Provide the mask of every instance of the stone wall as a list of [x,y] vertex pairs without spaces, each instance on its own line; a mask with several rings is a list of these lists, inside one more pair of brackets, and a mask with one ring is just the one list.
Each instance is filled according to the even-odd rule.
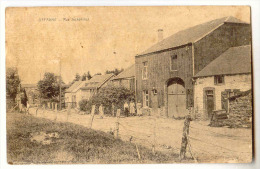
[[231,127],[246,127],[250,128],[252,125],[252,92],[253,91],[249,90],[245,92],[241,92],[241,94],[237,96],[231,97],[229,100],[229,118],[225,120],[224,121],[225,125],[227,125]]
[[241,92],[237,95],[230,98],[229,99],[229,112],[227,112],[228,119],[217,119],[217,118],[212,121],[210,125],[214,127],[218,127],[227,126],[231,128],[241,128],[239,127],[247,128],[251,128],[252,126],[252,92],[251,90],[247,90],[249,91]]

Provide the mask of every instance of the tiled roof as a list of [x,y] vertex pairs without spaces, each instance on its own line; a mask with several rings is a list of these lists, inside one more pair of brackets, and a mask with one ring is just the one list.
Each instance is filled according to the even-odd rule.
[[251,73],[251,45],[247,45],[243,46],[235,47],[230,48],[210,63],[193,77],[201,77],[217,75],[223,75],[227,74],[231,75],[232,74]]
[[231,16],[227,17],[226,17],[214,20],[201,24],[189,28],[178,32],[159,42],[142,53],[139,55],[142,55],[171,48],[183,45],[194,42],[202,38],[212,31],[219,27],[221,25],[225,23],[242,23],[246,24],[246,23],[238,19]]
[[133,65],[129,67],[119,74],[112,79],[113,80],[127,78],[135,77],[135,65]]
[[72,91],[79,86],[82,82],[83,81],[76,81],[72,84],[73,85],[69,87],[66,91],[66,93],[74,92]]
[[85,85],[85,87],[80,88],[84,90],[85,89],[99,88],[101,86],[108,80],[114,76],[113,74],[107,74],[103,75],[96,75],[91,78]]

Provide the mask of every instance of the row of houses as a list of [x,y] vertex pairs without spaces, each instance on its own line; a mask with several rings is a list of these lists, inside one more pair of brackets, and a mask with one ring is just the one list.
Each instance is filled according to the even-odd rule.
[[158,42],[143,52],[135,56],[135,64],[126,69],[117,76],[112,74],[100,75],[95,75],[92,79],[85,81],[77,81],[71,87],[66,90],[65,97],[66,105],[70,104],[74,107],[78,107],[81,99],[89,99],[103,87],[109,84],[117,86],[123,86],[135,92],[136,96],[136,103],[140,103],[143,109],[156,110],[160,109],[163,116],[171,118],[183,118],[191,109],[193,114],[202,119],[209,119],[214,111],[225,109],[226,102],[229,97],[233,97],[238,90],[242,92],[252,89],[251,70],[251,62],[252,58],[251,49],[251,25],[233,17],[226,17],[204,23],[178,32],[169,37],[163,39],[163,29],[158,30]]

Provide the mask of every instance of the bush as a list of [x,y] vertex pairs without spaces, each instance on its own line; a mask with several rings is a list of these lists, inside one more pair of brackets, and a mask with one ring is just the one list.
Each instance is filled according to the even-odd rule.
[[96,111],[94,112],[98,113],[98,108],[102,103],[104,107],[104,113],[112,115],[112,103],[114,104],[115,108],[114,110],[116,111],[116,109],[121,109],[121,113],[123,110],[123,105],[125,101],[129,101],[128,102],[132,100],[134,101],[135,97],[134,92],[131,91],[126,88],[122,87],[109,86],[102,88],[101,88],[98,93],[92,96],[90,100],[82,100],[79,104],[81,110],[86,112],[90,114],[92,105],[96,105]]

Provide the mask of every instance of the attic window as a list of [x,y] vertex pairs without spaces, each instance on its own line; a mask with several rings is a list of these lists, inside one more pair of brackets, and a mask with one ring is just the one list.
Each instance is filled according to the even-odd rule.
[[172,55],[171,58],[170,65],[171,63],[170,68],[171,71],[176,71],[177,69],[177,55]]
[[215,76],[214,77],[214,84],[217,85],[224,84],[224,76],[222,75],[217,75]]

